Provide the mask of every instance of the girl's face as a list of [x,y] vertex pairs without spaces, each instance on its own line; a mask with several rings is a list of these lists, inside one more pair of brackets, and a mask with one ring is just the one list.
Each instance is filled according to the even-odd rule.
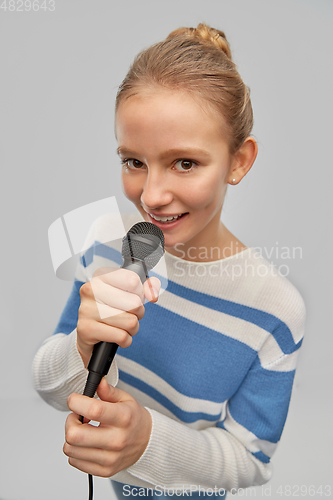
[[222,131],[221,118],[216,114],[184,92],[162,90],[145,95],[136,95],[122,101],[119,106],[116,118],[116,134],[119,146],[118,153],[122,161],[122,181],[125,194],[135,205],[145,220],[153,223],[162,229],[165,239],[165,247],[171,253],[179,256],[179,250],[174,248],[178,243],[182,252],[190,248],[221,246],[221,229],[220,216],[227,185],[231,178],[231,170],[235,160],[229,153],[227,140]]

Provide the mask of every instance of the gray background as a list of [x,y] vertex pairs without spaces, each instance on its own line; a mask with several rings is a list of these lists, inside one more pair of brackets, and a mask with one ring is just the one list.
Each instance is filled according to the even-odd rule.
[[[192,26],[203,21],[225,31],[241,74],[251,89],[255,120],[254,135],[259,143],[259,155],[252,170],[238,187],[230,187],[222,218],[229,229],[246,244],[276,250],[270,259],[278,266],[288,265],[290,279],[302,294],[307,306],[307,327],[292,400],[283,438],[273,459],[275,474],[264,493],[260,487],[252,495],[280,499],[288,496],[288,484],[296,496],[301,496],[300,486],[332,485],[332,328],[331,324],[332,290],[329,286],[332,239],[331,229],[332,157],[331,147],[333,2],[329,0],[253,0],[157,1],[55,0],[55,12],[0,12],[0,98],[2,254],[1,289],[0,494],[1,500],[79,500],[87,497],[87,476],[68,465],[62,450],[66,414],[49,407],[33,391],[30,373],[32,359],[41,342],[52,333],[70,290],[71,283],[58,280],[54,275],[49,253],[47,231],[51,223],[60,216],[85,204],[115,195],[122,210],[130,211],[130,205],[121,194],[119,161],[115,154],[116,144],[113,134],[113,109],[116,90],[136,53],[181,25]],[[108,480],[95,478],[95,500],[112,496]],[[302,247],[302,257],[287,260],[276,254],[283,247]]]

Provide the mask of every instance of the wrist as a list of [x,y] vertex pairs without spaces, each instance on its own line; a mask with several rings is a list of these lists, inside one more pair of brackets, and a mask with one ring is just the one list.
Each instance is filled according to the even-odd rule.
[[129,469],[139,463],[147,452],[151,438],[153,423],[152,417],[149,410],[145,407],[142,407],[143,411],[143,417],[140,421],[140,430],[141,428],[140,437],[140,442],[138,443],[136,455],[132,463],[128,468]]
[[84,364],[84,365],[86,369],[89,363],[92,352],[93,351],[89,351],[82,349],[77,339],[76,345],[78,351]]
[[150,413],[146,407],[144,407],[144,409],[146,416],[146,420],[145,418],[146,424],[145,441],[144,445],[141,456],[142,455],[146,449],[149,443],[151,435],[153,422],[152,421],[152,417]]

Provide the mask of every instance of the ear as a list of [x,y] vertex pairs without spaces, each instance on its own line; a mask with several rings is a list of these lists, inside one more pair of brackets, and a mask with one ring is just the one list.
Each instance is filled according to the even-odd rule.
[[235,154],[234,157],[228,178],[228,183],[232,185],[238,184],[251,168],[256,158],[258,152],[258,148],[256,140],[252,137],[247,137],[242,145]]

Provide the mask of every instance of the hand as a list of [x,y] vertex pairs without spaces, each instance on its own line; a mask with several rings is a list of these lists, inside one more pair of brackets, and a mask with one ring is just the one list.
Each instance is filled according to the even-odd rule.
[[132,271],[126,269],[100,268],[95,272],[91,281],[84,284],[80,290],[81,304],[79,310],[77,328],[77,347],[86,368],[87,367],[95,344],[100,341],[113,342],[122,347],[127,347],[132,343],[132,338],[139,330],[139,321],[144,315],[145,310],[143,304],[146,298],[149,302],[157,302],[161,283],[158,278],[152,277],[142,284],[138,275]]
[[[108,385],[107,380],[103,378],[97,391],[100,400],[73,393],[68,397],[68,406],[73,412],[67,418],[65,426],[65,437],[66,441],[63,448],[64,453],[69,457],[68,461],[70,465],[82,471],[96,476],[107,477],[112,476],[118,472],[131,466],[141,457],[148,444],[152,427],[151,417],[148,411],[126,392]],[[88,423],[90,420],[97,421],[101,424],[97,427]],[[83,425],[79,420],[79,415],[83,415],[85,419]]]

